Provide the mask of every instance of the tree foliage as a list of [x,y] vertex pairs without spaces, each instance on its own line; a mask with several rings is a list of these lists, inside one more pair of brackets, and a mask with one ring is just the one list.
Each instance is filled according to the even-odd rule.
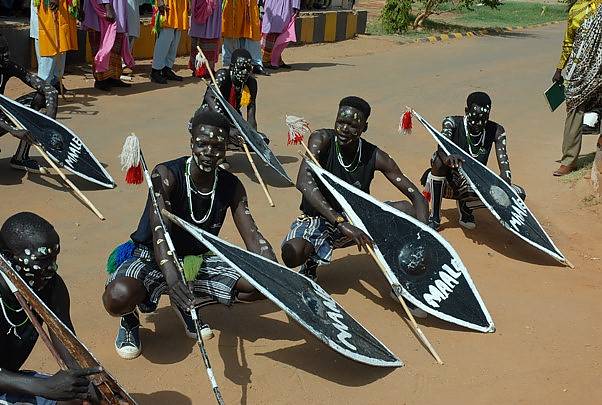
[[[416,29],[422,27],[425,21],[432,15],[445,11],[457,10],[463,8],[471,10],[476,5],[496,8],[502,4],[501,0],[455,0],[451,1],[443,0],[387,0],[385,5],[381,13],[381,22],[385,31],[390,34],[395,33],[401,33],[408,30],[409,27]],[[416,12],[415,17],[412,11]]]

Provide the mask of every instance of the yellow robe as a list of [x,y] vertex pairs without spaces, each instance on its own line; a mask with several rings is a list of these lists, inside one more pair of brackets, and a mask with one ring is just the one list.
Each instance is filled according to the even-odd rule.
[[77,36],[76,19],[68,12],[67,0],[59,0],[59,8],[57,12],[53,12],[44,4],[44,0],[41,0],[38,9],[39,42],[40,56],[45,57],[51,57],[64,52],[78,49]]
[[179,30],[189,30],[189,4],[188,0],[165,0],[164,3],[168,8],[168,11],[166,13],[165,20],[162,26],[165,28],[171,28]]
[[259,14],[259,8],[257,0],[224,0],[225,4],[222,16],[222,36],[226,38],[245,38],[257,41],[261,40],[261,30]]
[[564,69],[571,55],[573,48],[573,43],[576,35],[584,21],[596,12],[597,8],[598,7],[602,6],[602,0],[579,0],[569,9],[567,25],[560,60],[557,66],[558,69]]

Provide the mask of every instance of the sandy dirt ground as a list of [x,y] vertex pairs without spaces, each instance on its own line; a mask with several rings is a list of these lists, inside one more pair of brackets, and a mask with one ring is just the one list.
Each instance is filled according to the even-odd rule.
[[[559,156],[564,113],[550,113],[541,94],[548,87],[560,49],[563,27],[555,26],[542,29],[445,43],[400,46],[391,41],[366,37],[338,44],[289,49],[284,57],[297,69],[259,78],[258,121],[289,174],[295,176],[299,166],[298,147],[286,147],[285,113],[307,117],[313,128],[332,126],[339,99],[352,93],[366,98],[374,108],[366,138],[390,153],[409,177],[417,183],[436,145],[421,127],[405,138],[396,133],[401,108],[409,104],[437,126],[444,115],[462,113],[466,95],[473,90],[487,90],[493,97],[492,118],[507,128],[514,181],[527,189],[527,203],[558,246],[577,267],[570,271],[505,231],[488,212],[477,212],[478,229],[464,232],[458,225],[455,203],[444,201],[442,235],[454,246],[465,263],[498,328],[495,334],[474,333],[432,318],[419,322],[447,364],[439,367],[408,329],[400,306],[391,300],[387,283],[369,257],[351,249],[337,251],[332,265],[319,269],[320,283],[359,321],[407,364],[399,369],[375,369],[345,359],[324,346],[268,302],[231,307],[211,306],[202,313],[217,335],[207,345],[226,403],[256,404],[481,403],[596,403],[602,398],[600,380],[602,310],[599,301],[602,280],[600,207],[582,202],[591,192],[584,181],[570,185],[551,176]],[[186,124],[204,92],[205,86],[188,78],[180,85],[161,87],[138,75],[132,88],[101,95],[80,77],[66,77],[66,86],[77,91],[76,98],[62,103],[58,118],[81,136],[118,182],[115,190],[101,190],[72,177],[108,219],[102,223],[53,178],[22,174],[9,168],[8,162],[17,142],[5,136],[1,145],[0,174],[2,219],[22,209],[38,213],[54,224],[62,238],[60,271],[71,291],[73,320],[80,337],[103,363],[142,404],[208,404],[214,402],[197,347],[184,333],[166,298],[157,313],[144,317],[141,331],[144,353],[130,362],[118,358],[113,346],[118,321],[104,313],[100,300],[106,276],[104,270],[107,255],[115,245],[126,240],[137,224],[146,195],[144,187],[126,187],[117,160],[124,137],[133,131],[140,137],[149,164],[157,163],[189,153]],[[283,184],[266,168],[262,169],[277,206],[270,209],[243,155],[231,156],[232,168],[246,186],[257,225],[277,250],[296,213],[301,194]],[[52,373],[58,367],[40,343],[25,366]],[[381,200],[401,198],[382,176],[375,177],[372,194]],[[237,244],[242,243],[229,216],[221,235]],[[584,154],[593,151],[596,137],[585,137]],[[9,83],[8,93],[14,96],[24,90],[19,84]],[[185,60],[178,60],[183,73]]]

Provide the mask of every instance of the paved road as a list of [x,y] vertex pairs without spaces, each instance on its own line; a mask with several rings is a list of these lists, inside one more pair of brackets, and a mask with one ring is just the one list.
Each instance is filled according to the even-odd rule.
[[[581,200],[589,194],[585,183],[565,184],[550,176],[559,154],[563,112],[549,113],[541,94],[548,85],[560,48],[562,26],[496,36],[434,44],[401,46],[383,39],[365,38],[340,44],[297,48],[287,52],[288,59],[299,69],[260,79],[259,122],[292,177],[298,169],[297,147],[286,147],[285,113],[305,116],[315,128],[331,126],[339,99],[351,93],[365,97],[374,108],[367,137],[391,154],[410,178],[416,182],[427,164],[435,144],[420,127],[405,139],[395,133],[402,106],[410,105],[435,124],[446,114],[461,114],[467,92],[485,90],[493,96],[493,117],[507,128],[514,180],[528,190],[528,203],[559,246],[578,267],[576,271],[567,271],[501,229],[485,211],[478,214],[478,230],[464,234],[457,226],[455,208],[450,202],[444,206],[445,236],[459,252],[495,320],[498,332],[488,335],[468,332],[435,320],[424,320],[423,328],[447,364],[438,367],[408,330],[396,305],[390,300],[387,286],[370,259],[349,249],[337,253],[334,265],[320,271],[321,282],[343,306],[406,362],[406,368],[390,371],[365,367],[343,359],[309,336],[268,303],[206,310],[206,317],[218,334],[208,345],[218,380],[228,404],[423,403],[559,403],[590,402],[602,394],[599,382],[600,340],[600,260],[591,259],[600,253],[600,243],[591,236],[602,234],[599,206],[587,207]],[[73,315],[79,335],[104,363],[143,404],[199,404],[213,401],[202,364],[193,342],[185,338],[172,311],[166,305],[145,319],[142,332],[144,355],[130,363],[117,358],[112,346],[117,322],[106,315],[100,305],[106,256],[115,245],[126,240],[138,221],[146,190],[124,186],[117,159],[123,138],[133,131],[140,136],[148,162],[158,162],[189,153],[186,122],[199,102],[205,86],[187,81],[179,87],[159,88],[141,77],[131,90],[104,96],[89,88],[92,83],[68,77],[68,86],[81,89],[77,98],[61,108],[59,118],[78,131],[119,182],[117,190],[85,190],[109,220],[102,223],[51,180],[37,177],[21,178],[8,168],[8,153],[15,143],[3,138],[0,177],[3,217],[21,208],[38,212],[55,224],[62,237],[61,272],[71,290]],[[299,195],[293,188],[285,188],[264,169],[277,207],[269,208],[242,155],[232,156],[233,169],[245,183],[257,223],[276,248],[296,213]],[[39,346],[26,366],[51,371],[56,368],[50,356]],[[400,198],[379,176],[372,191],[380,199]],[[237,243],[241,243],[229,218],[222,235]],[[585,151],[592,151],[595,139],[586,138]]]

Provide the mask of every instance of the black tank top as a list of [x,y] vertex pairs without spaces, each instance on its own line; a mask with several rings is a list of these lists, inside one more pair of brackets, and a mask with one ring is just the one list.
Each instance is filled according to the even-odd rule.
[[[22,325],[16,328],[17,336],[13,333],[12,327],[5,318],[4,311],[12,324],[20,325],[27,316],[24,311],[16,312],[11,311],[8,307],[16,310],[22,307],[15,299],[13,294],[5,284],[4,280],[0,278],[0,295],[4,309],[0,307],[0,346],[2,354],[0,356],[0,368],[14,371],[18,371],[25,362],[31,353],[38,339],[38,334],[34,326],[29,320]],[[49,281],[42,291],[37,292],[38,297],[48,305],[51,293],[58,278],[59,277],[55,277]],[[38,316],[38,320],[42,323],[42,321]]]
[[492,121],[487,121],[485,128],[485,134],[483,144],[477,147],[476,145],[472,146],[472,150],[475,154],[482,147],[481,153],[476,156],[472,155],[468,144],[466,127],[464,123],[464,116],[453,116],[449,118],[454,119],[455,127],[452,137],[452,141],[458,146],[483,164],[487,165],[488,160],[493,143],[494,143],[498,127],[498,124]]
[[[374,177],[376,155],[377,147],[364,139],[361,139],[362,145],[362,149],[357,168],[351,172],[347,171],[340,163],[337,157],[335,131],[332,129],[323,129],[322,131],[327,134],[329,144],[327,154],[321,154],[319,161],[322,168],[348,183],[367,193],[370,193],[370,185]],[[330,205],[339,212],[343,210],[336,200],[321,182],[318,187]],[[303,196],[300,208],[303,213],[309,216],[316,216],[320,215]]]
[[[235,190],[240,182],[233,174],[221,169],[217,169],[217,182],[213,206],[208,219],[202,224],[195,223],[190,212],[185,176],[187,156],[161,164],[173,173],[176,182],[169,198],[171,205],[171,212],[186,221],[214,235],[218,235],[223,224],[228,207],[230,207]],[[185,230],[176,225],[172,225],[170,233],[177,253],[181,259],[187,255],[198,255],[206,253],[208,249]],[[131,236],[132,241],[146,246],[153,250],[152,241],[152,232],[149,214],[149,204],[147,204],[141,218],[137,229]],[[204,209],[194,215],[197,220],[204,217],[209,206],[209,201],[203,205]],[[192,193],[192,198],[196,200],[201,198]]]

